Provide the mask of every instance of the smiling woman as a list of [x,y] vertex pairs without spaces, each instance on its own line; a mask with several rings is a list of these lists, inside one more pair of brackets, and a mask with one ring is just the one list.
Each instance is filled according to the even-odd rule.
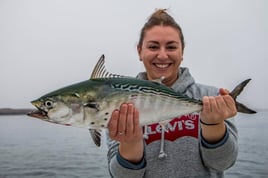
[[183,59],[184,41],[184,37],[181,29],[179,25],[175,22],[173,18],[165,15],[164,10],[160,10],[155,12],[144,26],[141,32],[139,43],[137,47],[140,59],[143,63],[147,72],[147,76],[148,80],[155,80],[164,77],[163,83],[167,86],[170,86],[177,80],[178,76],[177,70],[181,63]]
[[[184,40],[180,39],[183,51],[183,60],[181,66],[186,66],[190,68],[195,80],[192,79],[188,68],[179,68],[177,81],[172,88],[186,95],[200,99],[204,95],[212,94],[200,86],[195,90],[186,90],[190,86],[197,86],[195,81],[219,87],[223,86],[231,90],[236,83],[246,78],[253,78],[252,82],[239,99],[246,103],[250,103],[255,108],[268,108],[268,88],[266,71],[267,67],[268,25],[267,16],[268,0],[252,1],[239,0],[233,1],[196,1],[194,7],[191,1],[103,1],[105,0],[75,2],[71,0],[59,1],[0,1],[0,62],[0,81],[1,85],[0,100],[0,107],[25,108],[31,108],[30,101],[38,96],[51,90],[68,84],[87,79],[99,55],[104,53],[108,56],[107,66],[111,71],[129,76],[136,76],[137,72],[144,71],[143,61],[139,63],[139,56],[136,51],[136,43],[140,40],[139,47],[143,46],[143,39],[149,37],[150,31],[144,30],[144,35],[138,40],[140,28],[147,17],[155,8],[169,8],[168,11],[156,11],[160,17],[165,12],[169,12],[179,23],[183,29],[186,45],[184,51]],[[130,177],[134,174],[144,173],[143,177],[149,177],[151,173],[160,174],[151,177],[169,177],[173,172],[177,176],[191,174],[204,174],[197,170],[206,162],[205,167],[217,165],[207,160],[203,153],[193,151],[206,143],[201,138],[191,137],[200,134],[202,126],[207,129],[214,126],[197,125],[198,118],[195,116],[178,118],[167,124],[165,129],[159,124],[143,126],[145,139],[144,146],[145,155],[142,169],[121,154],[123,147],[109,143],[108,164],[94,164],[106,162],[105,153],[97,154],[93,157],[83,153],[89,151],[88,129],[84,131],[84,137],[74,128],[67,128],[48,124],[24,117],[1,117],[0,176],[29,177],[30,173],[50,171],[59,174],[68,172],[68,177],[75,175],[82,177],[99,177],[92,175],[105,165],[101,172],[105,172],[108,165],[111,173],[121,173],[115,169],[125,171],[121,175]],[[267,156],[266,151],[267,143],[263,139],[265,128],[267,113],[252,117],[244,114],[241,120],[236,120],[237,125],[244,126],[244,130],[238,127],[240,148],[239,153],[240,157],[233,168],[235,174],[229,177],[244,176],[267,177]],[[168,58],[164,63],[165,54],[161,53],[158,59],[149,64],[155,74],[163,72],[161,80],[168,85],[167,76],[166,69],[171,69],[174,61]],[[118,126],[118,138],[123,140],[130,130],[121,122]],[[227,137],[235,140],[235,128],[231,122],[226,121],[227,131]],[[119,109],[119,114],[130,113],[138,108],[132,106]],[[87,107],[94,112],[100,110],[96,103],[88,103]],[[158,39],[152,41],[151,50],[156,49],[161,45]],[[161,160],[158,158],[161,148],[168,156]],[[171,46],[165,45],[166,53],[176,45],[173,38]],[[100,119],[109,120],[110,111],[103,114]],[[141,79],[148,79],[147,73],[141,73],[137,76]],[[136,170],[125,169],[125,165],[132,165]],[[259,166],[263,166],[261,175],[257,173]],[[129,164],[117,164],[119,159],[123,163],[127,160]],[[218,149],[225,149],[226,144],[231,142],[226,142]],[[91,153],[100,153],[98,149],[93,149]],[[225,154],[220,154],[222,160],[226,159]],[[145,29],[151,24],[146,20]],[[189,164],[193,160],[200,165]],[[79,165],[71,170],[70,165]],[[176,165],[169,165],[170,162],[179,163]],[[37,153],[40,147],[40,152],[35,156],[31,155]],[[215,149],[206,149],[214,153]],[[150,114],[157,115],[155,110]],[[179,30],[179,38],[183,37]],[[71,143],[70,148],[65,142]],[[128,117],[122,117],[124,122]],[[39,176],[47,177],[45,173]],[[196,95],[199,91],[203,95]],[[48,147],[56,149],[50,151]],[[67,139],[61,136],[68,135]],[[194,143],[186,146],[185,143]],[[151,169],[153,166],[160,169]],[[146,49],[141,49],[144,54]],[[165,74],[166,80],[162,80]],[[93,126],[98,122],[92,122]],[[169,27],[164,24],[163,28]],[[201,160],[200,154],[205,161]],[[179,138],[174,140],[169,138]],[[65,158],[69,155],[70,159]],[[151,25],[149,29],[153,30]],[[59,148],[63,149],[57,152]],[[59,177],[64,175],[55,175]]]
[[155,80],[164,77],[163,83],[167,86],[170,86],[178,79],[177,70],[180,65],[183,58],[183,53],[182,46],[180,40],[180,36],[174,28],[172,27],[155,26],[150,29],[150,33],[146,33],[143,41],[142,46],[138,46],[138,50],[141,62],[143,62],[147,72],[147,76],[148,80]]
[[[171,177],[223,177],[225,170],[234,164],[238,153],[237,134],[236,128],[231,118],[236,115],[237,111],[235,102],[227,90],[196,83],[188,69],[180,66],[183,59],[184,44],[184,40],[181,28],[171,16],[163,8],[153,13],[145,24],[141,31],[140,39],[137,48],[140,59],[143,63],[146,71],[138,74],[138,79],[151,80],[157,80],[161,79],[163,84],[173,89],[175,93],[179,93],[194,99],[203,101],[200,113],[194,113],[177,116],[166,121],[153,124],[148,124],[141,128],[139,124],[141,120],[140,113],[151,112],[147,110],[143,111],[134,103],[123,103],[120,108],[113,111],[108,127],[108,148],[109,146],[108,159],[109,167],[112,177],[120,178],[126,175],[130,178],[135,178],[140,177],[144,178]],[[170,114],[171,112],[170,108],[175,108],[175,110],[183,110],[180,104],[175,102],[167,106],[164,104],[151,113],[158,117]],[[156,102],[150,102],[153,108]],[[144,118],[149,120],[153,117],[148,117]],[[247,79],[244,84],[249,83]]]

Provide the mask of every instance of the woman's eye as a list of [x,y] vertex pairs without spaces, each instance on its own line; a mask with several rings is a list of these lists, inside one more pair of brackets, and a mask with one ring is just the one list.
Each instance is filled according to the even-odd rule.
[[152,45],[148,47],[149,49],[154,50],[158,49],[158,46],[154,45]]
[[177,46],[167,46],[166,48],[169,50],[176,50],[177,48]]

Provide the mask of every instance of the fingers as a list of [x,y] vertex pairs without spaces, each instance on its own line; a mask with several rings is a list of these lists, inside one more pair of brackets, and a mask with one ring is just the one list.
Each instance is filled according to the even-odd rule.
[[226,106],[226,105],[223,99],[221,98],[223,97],[219,97],[205,96],[203,99],[203,111],[207,113],[220,112],[221,112],[222,108]]
[[230,93],[229,90],[221,88],[220,91],[220,95],[222,96],[225,103],[225,105],[228,109],[230,114],[229,117],[235,116],[237,112],[236,105],[234,99],[228,94]]
[[142,130],[140,126],[139,117],[139,113],[137,109],[134,109],[134,116],[133,122],[134,124],[133,131],[134,135],[136,133],[142,133]]
[[130,136],[133,135],[134,125],[133,123],[134,113],[135,108],[134,108],[133,104],[128,104],[128,108],[127,108],[128,110],[126,114],[127,114],[126,123],[125,132],[126,130],[126,136]]
[[220,95],[229,95],[230,91],[229,93],[229,90],[221,88],[220,89],[219,91]]
[[[119,110],[114,110],[114,112],[112,114],[111,119],[108,125],[109,132],[109,136],[112,138],[120,137],[126,134],[126,125],[128,109],[128,105],[126,104],[122,104]],[[129,114],[130,116],[130,113]]]
[[229,110],[229,112],[230,116],[228,117],[232,117],[236,115],[237,114],[237,110],[235,102],[233,98],[229,95],[225,95],[224,97],[223,95],[223,98],[226,104],[226,106]]
[[203,99],[203,113],[210,113],[211,110],[210,107],[209,97],[208,96],[204,96]]
[[139,114],[138,110],[134,107],[134,104],[130,103],[125,103],[121,105],[119,110],[115,110],[112,114],[110,121],[108,125],[109,132],[109,136],[113,139],[119,141],[124,141],[138,135],[142,134],[142,130],[139,123]]
[[122,104],[120,107],[119,117],[117,131],[117,135],[120,135],[125,134],[126,130],[126,122],[127,116],[130,116],[126,114],[128,114],[128,105],[126,104]]
[[110,121],[108,125],[109,132],[109,136],[112,138],[116,137],[117,133],[117,129],[119,114],[119,110],[115,110],[112,114]]
[[208,123],[218,123],[228,118],[232,117],[237,114],[235,103],[233,99],[230,95],[227,94],[228,92],[224,90],[220,93],[224,95],[222,95],[213,97],[214,96],[207,96],[203,97],[203,109],[201,114],[202,120],[202,121],[206,121]]

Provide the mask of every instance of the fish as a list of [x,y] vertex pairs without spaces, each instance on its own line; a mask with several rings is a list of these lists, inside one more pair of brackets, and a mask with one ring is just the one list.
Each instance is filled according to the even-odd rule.
[[[129,77],[111,73],[106,70],[105,65],[105,56],[102,55],[93,70],[90,79],[67,86],[48,93],[31,102],[37,109],[27,114],[27,115],[49,122],[64,125],[89,129],[94,142],[98,146],[100,146],[101,138],[100,130],[107,128],[111,115],[114,110],[119,108],[121,104],[130,102],[134,104],[139,111],[141,126],[168,121],[176,117],[196,112],[200,112],[202,109],[202,101],[194,99],[175,91],[161,83],[162,78],[158,80],[152,81],[144,80],[133,77]],[[247,79],[238,85],[230,94],[235,100],[251,79]],[[238,112],[250,114],[256,113],[257,112],[236,101],[236,105]]]

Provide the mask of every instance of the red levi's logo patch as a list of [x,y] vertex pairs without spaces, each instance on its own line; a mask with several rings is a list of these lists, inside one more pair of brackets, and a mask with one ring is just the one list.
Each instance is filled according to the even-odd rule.
[[[198,138],[199,122],[199,115],[197,114],[191,114],[183,116],[182,116],[178,118],[175,118],[168,123],[167,124],[165,128],[165,139],[171,141],[173,141],[181,137],[186,136],[191,136],[197,138]],[[147,125],[147,127],[147,131],[148,139],[144,139],[147,145],[157,140],[161,140],[161,136],[162,126],[158,123],[156,124]],[[146,127],[143,127],[144,130]]]

